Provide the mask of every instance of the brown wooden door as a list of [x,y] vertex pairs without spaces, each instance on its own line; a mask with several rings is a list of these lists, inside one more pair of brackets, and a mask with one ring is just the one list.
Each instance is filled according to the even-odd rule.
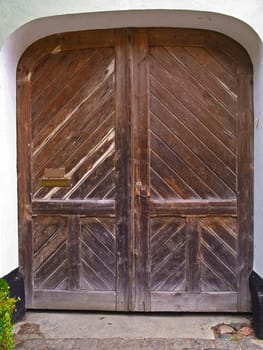
[[252,254],[252,123],[251,66],[246,54],[240,46],[224,36],[207,31],[175,29],[126,29],[62,34],[44,39],[30,47],[22,58],[18,68],[18,126],[20,254],[20,263],[25,275],[28,308],[49,308],[150,311],[249,311],[248,276],[251,270]]

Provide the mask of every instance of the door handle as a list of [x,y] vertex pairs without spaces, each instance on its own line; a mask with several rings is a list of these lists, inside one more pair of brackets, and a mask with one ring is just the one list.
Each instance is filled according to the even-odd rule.
[[136,196],[144,198],[150,197],[150,193],[149,189],[147,185],[143,185],[141,181],[137,181],[135,185],[135,192]]

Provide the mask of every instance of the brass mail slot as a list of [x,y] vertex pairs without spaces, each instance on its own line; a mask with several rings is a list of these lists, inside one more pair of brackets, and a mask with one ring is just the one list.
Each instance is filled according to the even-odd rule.
[[44,176],[39,179],[39,185],[42,187],[71,187],[71,178],[66,176],[64,168],[46,168],[44,172]]
[[71,186],[71,182],[70,179],[64,178],[65,179],[45,178],[41,178],[40,181],[40,186],[45,187],[69,187]]

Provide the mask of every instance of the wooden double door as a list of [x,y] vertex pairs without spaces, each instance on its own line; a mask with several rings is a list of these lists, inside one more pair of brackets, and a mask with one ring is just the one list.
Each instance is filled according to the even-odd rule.
[[18,112],[18,164],[20,267],[25,277],[27,308],[139,311],[246,311],[250,310],[248,282],[252,261],[252,210],[253,158],[252,71],[250,61],[245,51],[235,42],[220,34],[203,30],[151,28],[87,31],[54,35],[40,40],[27,49],[19,62],[17,78]]

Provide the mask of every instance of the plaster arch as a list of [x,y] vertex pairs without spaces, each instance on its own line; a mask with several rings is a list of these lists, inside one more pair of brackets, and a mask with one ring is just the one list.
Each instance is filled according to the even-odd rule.
[[254,221],[254,270],[263,277],[263,262],[261,258],[261,250],[263,246],[263,239],[261,232],[263,224],[263,217],[260,212],[263,205],[263,180],[260,173],[263,169],[263,127],[260,120],[263,115],[263,101],[259,98],[263,91],[263,45],[259,35],[247,24],[235,18],[218,13],[197,11],[171,10],[132,10],[124,11],[98,12],[94,13],[56,16],[36,19],[22,26],[6,39],[0,51],[0,121],[1,125],[0,136],[0,158],[3,166],[0,176],[0,183],[4,200],[0,201],[0,243],[0,275],[4,275],[17,267],[18,263],[17,188],[16,161],[16,69],[19,59],[26,48],[35,41],[48,35],[60,32],[93,29],[129,27],[180,27],[206,29],[220,32],[236,40],[249,52],[254,68],[254,101],[256,125],[255,132],[255,144]]

